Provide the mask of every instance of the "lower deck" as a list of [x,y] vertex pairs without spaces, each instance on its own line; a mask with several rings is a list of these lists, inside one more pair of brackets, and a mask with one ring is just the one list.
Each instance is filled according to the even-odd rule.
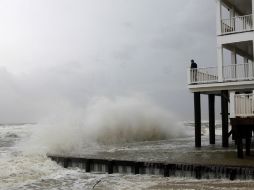
[[[254,155],[246,156],[244,160],[236,158],[236,147],[234,142],[230,137],[229,142],[229,148],[224,148],[220,145],[221,141],[221,135],[216,135],[216,145],[209,145],[209,137],[206,131],[202,131],[202,141],[203,143],[201,148],[195,148],[193,145],[195,140],[193,136],[189,137],[172,139],[168,140],[140,142],[132,143],[128,143],[112,145],[107,145],[101,146],[97,148],[85,148],[76,153],[71,154],[71,153],[58,154],[54,153],[48,154],[50,155],[70,157],[79,157],[96,159],[113,160],[124,160],[140,162],[174,163],[178,163],[210,165],[243,166],[254,166]],[[217,128],[215,133],[218,133],[222,128]],[[208,130],[206,127],[202,126],[202,129]]]

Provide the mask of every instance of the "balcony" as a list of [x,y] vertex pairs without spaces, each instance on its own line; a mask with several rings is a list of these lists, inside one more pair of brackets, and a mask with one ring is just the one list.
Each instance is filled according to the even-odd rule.
[[192,85],[199,84],[204,84],[220,82],[240,81],[247,80],[254,80],[254,64],[252,63],[246,63],[242,64],[238,64],[223,66],[222,71],[222,76],[221,80],[219,80],[218,73],[218,68],[216,67],[199,68],[195,69],[189,69],[188,74],[188,84]]
[[189,69],[189,84],[194,84],[205,83],[209,83],[218,82],[217,67],[210,67],[206,68],[201,68],[193,69]]
[[238,117],[254,117],[254,94],[236,94],[235,97],[235,116]]
[[228,34],[242,32],[253,30],[253,16],[252,14],[250,15],[238,16],[230,18],[231,19],[225,19],[221,20],[221,33],[224,34]]

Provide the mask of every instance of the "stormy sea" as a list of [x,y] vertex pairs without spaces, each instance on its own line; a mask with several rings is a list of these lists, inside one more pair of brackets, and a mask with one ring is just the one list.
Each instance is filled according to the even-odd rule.
[[[66,189],[80,190],[89,189],[153,189],[157,190],[162,189],[253,189],[254,183],[252,180],[241,180],[231,181],[224,179],[197,180],[191,177],[185,176],[186,177],[178,176],[167,178],[156,175],[144,175],[114,174],[110,175],[103,173],[87,173],[81,169],[77,168],[70,168],[66,169],[58,165],[47,157],[40,144],[35,144],[42,141],[42,136],[35,136],[37,129],[42,127],[41,124],[24,124],[20,125],[0,125],[0,189],[3,190],[29,189],[27,190],[43,189],[47,190]],[[174,156],[174,151],[177,155],[177,149],[193,149],[193,136],[189,135],[185,137],[178,137],[165,140],[158,140],[147,142],[123,142],[109,145],[109,144],[98,145],[91,149],[92,145],[89,146],[90,148],[83,147],[83,150],[95,154],[102,149],[107,153],[118,152],[132,150],[138,151],[140,147],[141,152],[148,149],[153,152],[157,150],[170,150],[168,157]],[[208,139],[208,132],[207,123],[202,125],[203,131],[203,138],[206,143]],[[188,128],[193,129],[193,124],[185,121],[184,125]],[[220,124],[216,128],[216,133],[220,133]],[[156,157],[163,157],[163,154]],[[216,138],[220,139],[220,134]],[[56,131],[50,131],[53,133]]]

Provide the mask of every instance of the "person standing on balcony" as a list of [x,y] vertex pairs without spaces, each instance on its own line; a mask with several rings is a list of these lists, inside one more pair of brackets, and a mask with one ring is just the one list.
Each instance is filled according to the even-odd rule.
[[193,59],[191,61],[191,76],[192,82],[197,82],[197,65]]

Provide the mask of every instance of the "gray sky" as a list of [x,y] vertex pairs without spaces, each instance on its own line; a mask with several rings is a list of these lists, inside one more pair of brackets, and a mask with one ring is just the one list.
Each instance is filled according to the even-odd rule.
[[186,69],[189,65],[190,59],[194,58],[199,66],[216,66],[215,2],[210,0],[95,0],[0,0],[0,113],[0,122],[19,122],[36,121],[45,115],[57,102],[66,101],[78,106],[84,106],[91,97],[100,96],[130,96],[134,94],[143,94],[162,106],[174,112],[182,119],[192,119],[193,115],[192,96],[187,89],[186,82]]

